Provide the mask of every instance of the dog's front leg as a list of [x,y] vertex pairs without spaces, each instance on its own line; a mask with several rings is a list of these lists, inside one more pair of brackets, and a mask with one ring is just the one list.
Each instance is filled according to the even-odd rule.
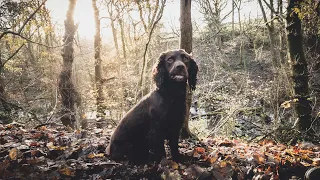
[[180,160],[180,156],[181,156],[178,149],[179,134],[179,130],[178,133],[175,133],[171,135],[169,139],[169,143],[172,159],[172,160],[176,161],[176,162]]
[[149,160],[151,161],[155,161],[159,164],[162,158],[165,154],[164,144],[164,140],[161,133],[159,133],[156,129],[152,129],[150,133],[149,134],[148,139],[148,143],[147,141],[149,148]]

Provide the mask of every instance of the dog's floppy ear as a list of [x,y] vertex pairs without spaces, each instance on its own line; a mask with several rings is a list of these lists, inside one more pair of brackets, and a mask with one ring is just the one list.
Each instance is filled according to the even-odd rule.
[[191,90],[194,91],[196,89],[197,77],[198,70],[198,66],[194,59],[190,56],[190,62],[188,70],[189,75],[188,82],[189,85]]
[[165,67],[165,61],[166,53],[162,53],[159,58],[153,69],[153,79],[156,84],[156,85],[159,89],[165,82],[165,81],[167,74]]

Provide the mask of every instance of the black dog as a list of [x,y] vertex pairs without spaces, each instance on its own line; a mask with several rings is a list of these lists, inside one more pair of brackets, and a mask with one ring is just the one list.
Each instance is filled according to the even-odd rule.
[[112,136],[110,144],[106,150],[112,159],[117,160],[127,158],[132,162],[137,164],[146,163],[150,161],[155,161],[160,162],[161,158],[165,156],[164,141],[165,139],[169,140],[169,144],[173,160],[177,161],[179,158],[178,146],[179,134],[182,127],[186,112],[186,90],[188,83],[191,90],[195,90],[196,84],[198,68],[197,64],[191,56],[183,50],[173,50],[161,54],[157,64],[153,71],[153,78],[158,88],[147,95],[126,114],[117,127]]

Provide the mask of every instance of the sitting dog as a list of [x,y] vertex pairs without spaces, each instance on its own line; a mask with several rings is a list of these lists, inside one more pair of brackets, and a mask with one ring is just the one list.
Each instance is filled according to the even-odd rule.
[[165,156],[164,141],[166,138],[169,142],[169,146],[171,151],[172,159],[178,161],[180,155],[178,151],[178,143],[180,131],[182,127],[186,113],[186,96],[187,84],[191,90],[195,90],[196,86],[198,67],[192,56],[183,50],[172,50],[161,54],[157,63],[153,71],[153,78],[157,88],[141,99],[125,116],[120,122],[111,137],[111,141],[107,149],[107,152],[113,160],[119,160],[127,158],[132,162],[136,164],[141,164],[153,161],[160,162],[162,157]]

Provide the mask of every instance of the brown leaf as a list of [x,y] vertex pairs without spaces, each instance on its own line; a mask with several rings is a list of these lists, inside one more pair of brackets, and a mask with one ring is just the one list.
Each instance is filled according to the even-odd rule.
[[259,164],[261,164],[265,163],[265,158],[258,154],[254,154],[253,157]]
[[62,174],[69,176],[74,176],[74,173],[70,168],[66,167],[61,169],[58,171]]
[[179,167],[178,163],[174,162],[175,161],[170,161],[170,163],[169,164],[171,168],[176,170],[176,169],[180,168]]
[[104,153],[94,154],[96,153],[90,153],[90,155],[89,153],[87,157],[90,159],[97,157],[104,157]]
[[205,152],[205,149],[201,147],[196,147],[195,150],[197,153],[202,154]]
[[212,164],[217,161],[217,158],[219,157],[208,157],[206,161]]
[[39,127],[39,130],[43,131],[47,130],[46,126],[43,126]]
[[16,160],[17,159],[18,149],[16,148],[14,148],[10,150],[9,155],[10,159],[12,160]]
[[318,166],[320,166],[320,158],[314,158],[313,161],[313,165]]
[[41,145],[37,142],[31,142],[29,146],[32,146],[37,147]]
[[222,142],[217,146],[231,147],[233,147],[235,144],[233,142],[225,141],[226,142]]
[[220,167],[222,167],[222,168],[227,166],[227,162],[226,161],[222,161],[221,163],[220,161]]
[[13,128],[13,125],[11,124],[7,124],[6,127],[8,130]]

